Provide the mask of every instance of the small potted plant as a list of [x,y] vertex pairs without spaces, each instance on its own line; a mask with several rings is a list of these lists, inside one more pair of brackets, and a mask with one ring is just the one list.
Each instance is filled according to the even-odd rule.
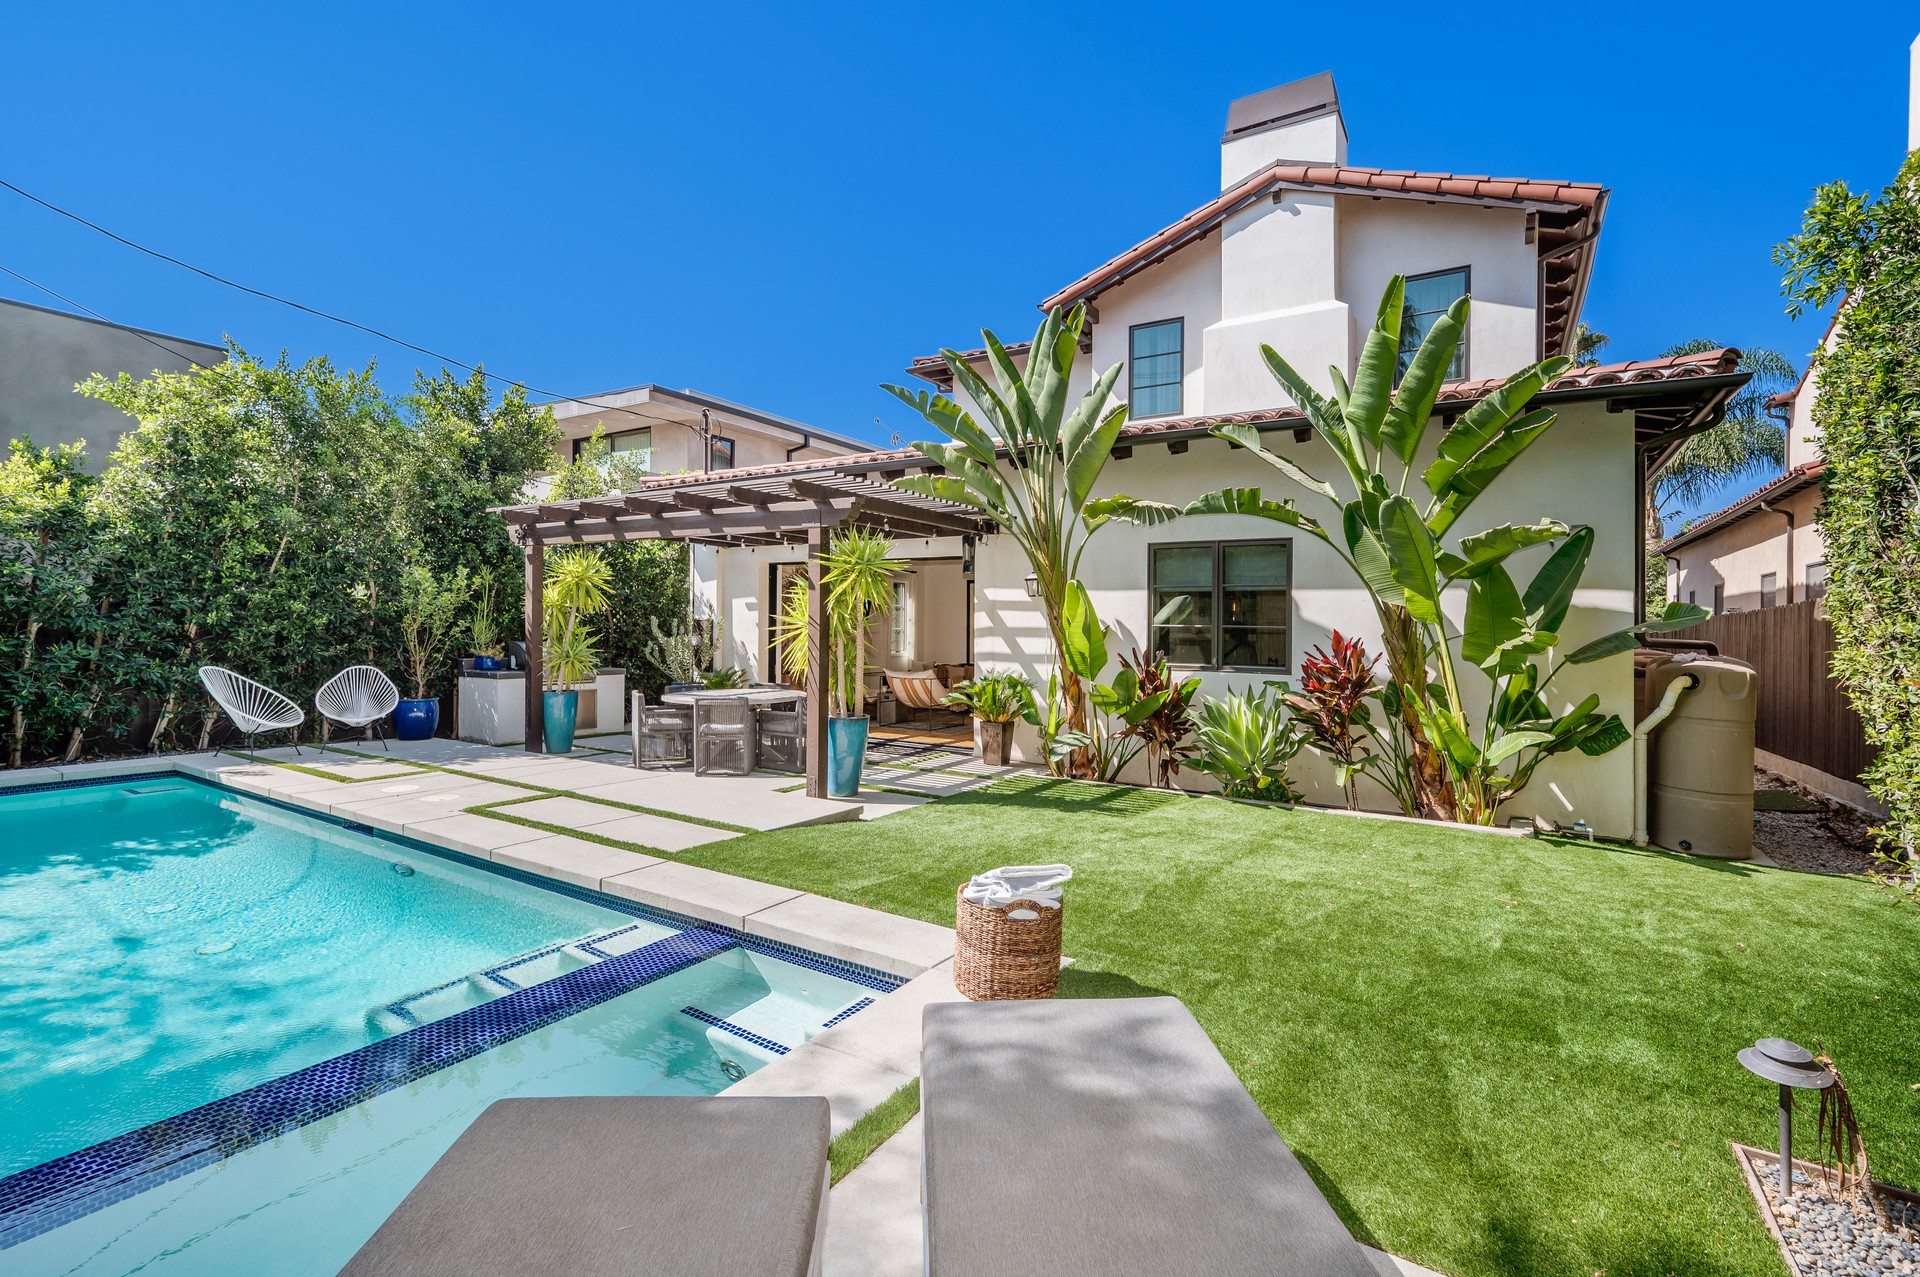
[[431,686],[456,632],[459,614],[472,590],[465,566],[447,574],[436,574],[423,563],[409,563],[403,574],[401,629],[403,669],[414,695],[399,701],[393,713],[396,738],[405,741],[432,739],[437,728],[439,704]]
[[946,703],[969,711],[976,722],[976,754],[991,766],[1006,766],[1010,762],[1013,722],[1027,715],[1034,705],[1034,692],[1030,684],[1016,674],[1005,672],[983,675],[956,685],[946,698]]
[[700,676],[701,683],[708,689],[725,690],[743,688],[747,686],[748,680],[746,673],[738,667],[727,667],[706,672]]
[[581,621],[583,616],[604,611],[609,602],[610,566],[602,556],[587,549],[556,552],[548,562],[543,601],[545,615],[543,717],[545,752],[559,754],[571,751],[578,715],[578,685],[588,682],[597,668],[598,654],[592,631]]
[[483,576],[478,579],[474,611],[469,623],[469,634],[472,651],[472,668],[476,671],[498,671],[504,651],[502,629],[497,607],[497,585],[491,576]]

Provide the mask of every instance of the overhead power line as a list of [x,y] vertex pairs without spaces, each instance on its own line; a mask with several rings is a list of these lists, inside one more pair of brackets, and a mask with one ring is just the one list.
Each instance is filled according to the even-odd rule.
[[171,347],[141,331],[118,324],[104,315],[4,265],[0,265],[0,271],[27,284],[32,287],[99,321],[124,330],[166,353],[185,360],[195,368],[206,367],[191,355]]
[[[236,281],[130,239],[1,178],[0,186],[52,212],[75,222],[128,248],[183,269],[216,283],[364,333],[505,385],[518,385],[550,399],[582,403],[609,412],[617,412],[651,422],[655,419],[621,406],[595,404],[590,399],[563,395],[502,376],[375,328]],[[33,284],[50,295],[60,296],[49,289]]]

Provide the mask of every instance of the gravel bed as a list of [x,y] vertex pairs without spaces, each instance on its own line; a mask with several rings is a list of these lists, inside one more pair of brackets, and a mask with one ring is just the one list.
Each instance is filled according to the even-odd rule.
[[1755,789],[1786,790],[1818,805],[1819,810],[1807,812],[1758,811],[1753,834],[1753,850],[1786,869],[1830,874],[1866,874],[1878,868],[1873,855],[1875,844],[1870,819],[1851,807],[1831,802],[1816,792],[1757,766],[1754,772]]
[[1920,1207],[1886,1197],[1887,1214],[1883,1217],[1865,1202],[1831,1198],[1819,1182],[1798,1169],[1793,1174],[1795,1193],[1786,1204],[1777,1203],[1778,1168],[1754,1167],[1769,1199],[1783,1242],[1799,1272],[1810,1277],[1873,1277],[1920,1274]]

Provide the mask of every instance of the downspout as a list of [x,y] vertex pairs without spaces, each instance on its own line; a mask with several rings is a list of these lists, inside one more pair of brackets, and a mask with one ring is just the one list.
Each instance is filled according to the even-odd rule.
[[1699,679],[1691,674],[1683,674],[1669,685],[1659,705],[1635,727],[1633,738],[1634,815],[1633,844],[1646,847],[1650,841],[1648,825],[1648,793],[1651,779],[1647,776],[1649,736],[1673,711],[1680,697],[1686,691],[1699,685]]
[[794,461],[796,453],[813,446],[810,432],[802,430],[801,435],[801,442],[786,450],[785,460],[790,463]]
[[1796,517],[1790,512],[1763,501],[1757,506],[1761,511],[1779,515],[1787,521],[1788,536],[1785,540],[1785,581],[1786,603],[1790,605],[1793,601],[1793,540],[1797,525]]

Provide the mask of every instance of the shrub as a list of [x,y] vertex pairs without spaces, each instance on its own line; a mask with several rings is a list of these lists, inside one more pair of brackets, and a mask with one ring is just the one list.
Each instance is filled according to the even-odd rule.
[[1288,764],[1302,746],[1303,736],[1289,729],[1278,697],[1271,688],[1256,693],[1248,689],[1203,702],[1195,716],[1194,755],[1189,766],[1216,778],[1224,796],[1296,803],[1303,796],[1289,784]]
[[1034,689],[1026,680],[1010,671],[983,675],[956,685],[945,699],[945,703],[964,709],[983,722],[1003,723],[1024,717],[1035,703]]

